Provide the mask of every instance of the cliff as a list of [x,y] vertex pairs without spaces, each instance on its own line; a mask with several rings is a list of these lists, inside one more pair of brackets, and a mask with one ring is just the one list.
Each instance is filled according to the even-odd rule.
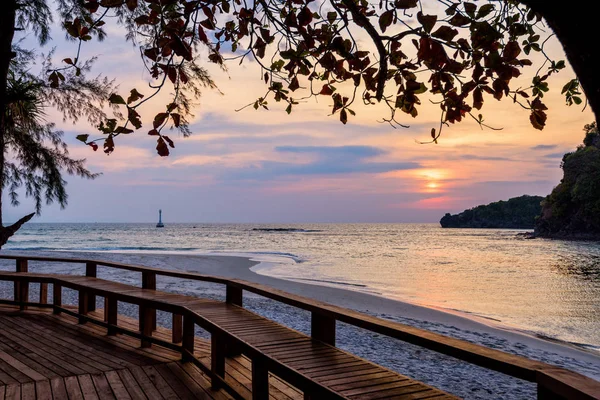
[[563,177],[560,183],[543,202],[541,216],[536,222],[535,229],[535,236],[574,239],[600,239],[600,136],[595,123],[585,127],[586,135],[582,144],[573,152],[565,154],[562,161]]
[[448,213],[439,221],[443,228],[497,228],[520,229],[533,229],[535,224],[535,219],[541,214],[541,202],[544,197],[524,195],[523,196],[512,198],[507,201],[500,201],[491,203],[487,205],[481,205],[458,214],[452,215]]

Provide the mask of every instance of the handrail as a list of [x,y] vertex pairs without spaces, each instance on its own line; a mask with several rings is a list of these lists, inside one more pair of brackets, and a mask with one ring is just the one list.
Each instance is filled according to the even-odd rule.
[[423,347],[482,367],[500,372],[511,376],[538,384],[538,398],[550,394],[564,398],[593,399],[600,399],[600,382],[575,372],[548,364],[435,333],[396,322],[385,320],[355,311],[332,305],[289,293],[263,285],[242,280],[173,270],[169,270],[100,260],[72,258],[64,258],[12,255],[0,255],[0,259],[16,260],[18,272],[26,272],[27,261],[78,263],[101,266],[154,275],[222,284],[227,286],[227,301],[242,306],[242,291],[245,290],[312,313],[311,333],[313,337],[335,346],[335,321],[339,321]]

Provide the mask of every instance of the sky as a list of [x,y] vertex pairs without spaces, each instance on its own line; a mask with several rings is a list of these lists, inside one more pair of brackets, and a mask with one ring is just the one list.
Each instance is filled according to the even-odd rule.
[[[225,72],[209,66],[220,91],[206,90],[194,112],[191,137],[185,139],[175,132],[168,133],[176,145],[169,157],[162,158],[155,153],[156,138],[146,135],[150,121],[140,130],[117,141],[114,153],[94,152],[74,137],[85,132],[97,137],[97,130],[85,122],[64,122],[58,114],[49,109],[48,118],[63,130],[72,156],[87,159],[88,168],[103,175],[92,181],[67,176],[69,201],[65,210],[53,204],[45,207],[32,222],[155,222],[160,208],[165,222],[266,223],[347,222],[437,222],[446,212],[455,213],[478,205],[522,195],[547,195],[562,177],[560,162],[563,154],[574,149],[583,139],[583,126],[594,119],[589,108],[566,106],[559,89],[575,75],[570,68],[551,79],[551,91],[544,97],[550,109],[548,124],[543,131],[534,130],[529,123],[529,114],[510,101],[498,102],[488,96],[483,111],[486,123],[501,130],[481,129],[476,123],[468,121],[445,128],[438,144],[420,144],[416,141],[428,140],[431,128],[438,125],[440,107],[424,101],[418,117],[402,116],[401,121],[411,127],[395,129],[379,120],[386,114],[378,107],[354,107],[357,114],[344,126],[330,112],[331,102],[326,98],[301,103],[290,116],[274,102],[269,110],[239,109],[263,94],[265,89],[257,63],[248,62],[240,66],[232,62]],[[114,77],[124,95],[134,86],[143,93],[147,78],[136,49],[124,40],[122,31],[110,27],[107,41],[83,46],[83,57],[99,56],[92,72]],[[53,40],[38,52],[45,53],[56,47],[56,60],[72,56],[76,44],[64,40],[64,34],[55,27],[52,32]],[[33,203],[21,195],[21,206],[4,208],[4,221],[13,221],[34,210]],[[563,56],[560,43],[550,40],[549,52],[559,58]],[[25,35],[23,44],[38,47],[33,37]],[[151,104],[145,115],[153,116]],[[524,75],[531,79],[532,69]]]

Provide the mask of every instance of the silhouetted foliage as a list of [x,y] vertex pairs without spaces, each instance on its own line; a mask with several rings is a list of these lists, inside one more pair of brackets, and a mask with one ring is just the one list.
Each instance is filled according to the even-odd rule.
[[454,215],[447,213],[440,221],[442,228],[499,228],[522,229],[533,229],[536,218],[541,214],[541,202],[544,197],[524,195],[504,201],[493,202],[487,205],[481,205],[458,214]]
[[575,151],[564,155],[561,165],[564,175],[559,185],[554,188],[551,194],[546,197],[542,203],[542,213],[536,224],[535,232],[537,236],[548,237],[581,238],[600,238],[600,135],[595,122],[585,126],[586,135],[582,145]]

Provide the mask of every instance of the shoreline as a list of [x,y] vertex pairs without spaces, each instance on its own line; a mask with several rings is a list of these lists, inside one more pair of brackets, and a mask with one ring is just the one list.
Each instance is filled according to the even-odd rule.
[[96,258],[108,255],[119,258],[140,256],[160,259],[170,257],[187,258],[201,260],[220,258],[229,259],[233,262],[220,263],[217,270],[214,265],[202,268],[195,265],[193,271],[206,274],[240,279],[268,285],[278,289],[335,305],[373,315],[386,315],[418,320],[429,323],[451,325],[461,330],[472,330],[488,333],[494,333],[512,340],[528,341],[533,340],[540,347],[558,352],[562,349],[570,349],[596,358],[600,364],[600,353],[584,346],[509,326],[498,320],[461,310],[439,307],[386,297],[379,293],[349,289],[352,285],[347,288],[339,287],[345,285],[332,281],[329,285],[319,285],[324,281],[276,277],[256,271],[267,269],[267,265],[274,262],[273,260],[260,260],[261,256],[245,253],[186,253],[179,252],[105,251],[66,251],[62,250],[50,251],[15,251],[9,250],[4,253],[29,253],[80,257],[84,253]]
[[[167,254],[131,252],[46,251],[5,251],[1,253],[100,259],[167,269],[175,269],[246,280],[270,286],[288,292],[419,328],[442,334],[573,370],[600,381],[600,356],[591,351],[561,342],[546,340],[497,326],[490,321],[478,321],[474,317],[397,300],[359,291],[336,287],[319,285],[271,277],[254,271],[266,266],[250,254]],[[403,342],[346,325],[338,322],[339,347],[384,366],[465,398],[472,399],[504,398],[518,399],[535,397],[535,385]],[[301,331],[310,333],[310,313],[249,293],[244,296],[246,308]],[[220,285],[160,278],[158,289],[214,298],[223,297],[224,291]],[[82,271],[81,266],[66,263],[44,264],[32,262],[29,270],[62,273]],[[139,281],[139,275],[106,273],[101,269],[98,276],[131,284]],[[1,263],[3,269],[13,269],[14,263]],[[452,374],[440,374],[440,371],[452,371]],[[482,386],[490,389],[481,390]]]

